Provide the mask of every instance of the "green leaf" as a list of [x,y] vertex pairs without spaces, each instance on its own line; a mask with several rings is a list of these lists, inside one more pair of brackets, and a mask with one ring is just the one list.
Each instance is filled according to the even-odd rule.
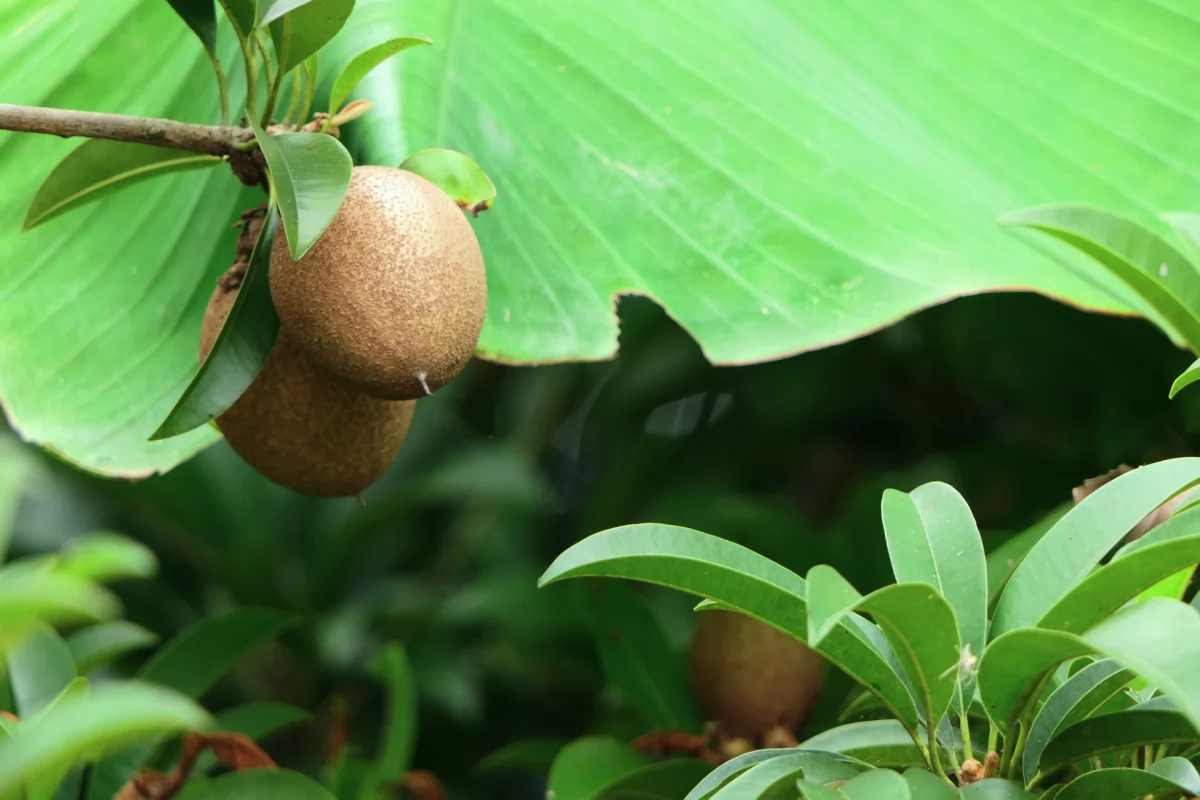
[[1200,276],[1189,259],[1157,234],[1118,214],[1080,204],[1062,204],[1045,206],[1014,212],[1001,218],[1001,224],[1027,226],[1044,232],[1077,248],[1111,271],[1136,292],[1167,321],[1195,352],[1200,352]]
[[877,767],[887,767],[925,766],[925,760],[909,732],[897,720],[875,720],[843,725],[827,730],[800,744],[802,749],[837,753],[855,758]]
[[169,687],[187,696],[199,698],[223,675],[252,648],[292,626],[297,620],[291,615],[280,611],[264,609],[241,609],[206,619],[189,626],[165,644],[140,670],[139,677],[146,681]]
[[301,6],[305,5],[313,0],[264,0],[265,5],[260,7],[260,15],[258,21],[259,27],[265,27],[277,19]]
[[[572,577],[622,577],[668,586],[719,602],[754,617],[804,641],[806,628],[805,581],[794,573],[740,545],[696,531],[674,526],[648,524],[623,526],[589,536],[560,555],[540,578],[539,586]],[[851,616],[814,648],[884,700],[895,715],[913,730],[918,724],[916,708],[906,687],[864,627],[866,623]]]
[[251,124],[270,170],[271,182],[293,260],[300,260],[325,231],[342,205],[350,182],[352,166],[350,155],[337,139],[324,134],[312,133],[294,133],[269,136],[252,120]]
[[[258,0],[218,0],[232,24],[239,38],[243,39],[247,38],[256,26],[260,9]],[[270,0],[260,0],[264,3],[270,2]]]
[[[285,74],[318,51],[336,35],[348,19],[355,5],[354,0],[277,0],[263,20],[271,15],[270,29],[281,74]],[[278,8],[282,14],[274,14]]]
[[566,744],[566,740],[553,738],[536,738],[516,741],[489,754],[476,765],[474,772],[481,774],[487,774],[507,772],[517,772],[543,775],[547,773],[554,760]]
[[388,782],[399,781],[409,769],[416,738],[417,724],[417,689],[411,666],[404,648],[398,641],[386,645],[376,656],[371,665],[371,673],[385,685],[388,695],[388,703],[383,742],[377,761],[380,781]]
[[[810,615],[809,630],[816,624],[818,629],[810,635],[810,640],[844,619],[854,609],[871,615],[887,637],[902,665],[915,694],[919,711],[927,725],[936,725],[949,706],[957,684],[953,668],[959,659],[960,641],[953,610],[933,586],[927,583],[900,583],[882,588],[863,598],[831,567],[820,565],[809,571],[807,592],[810,614],[815,607],[832,611],[832,619],[820,619]],[[835,597],[832,601],[824,601],[829,592]]]
[[33,471],[33,463],[29,453],[18,445],[11,437],[0,438],[0,564],[2,564],[6,555],[19,502],[23,496],[27,480]]
[[0,740],[0,794],[13,791],[25,781],[66,760],[101,751],[110,752],[172,732],[206,729],[212,721],[207,714],[191,700],[166,689],[138,683],[99,686],[85,696],[76,696],[57,703],[35,721],[21,725],[19,737]]
[[849,762],[836,761],[821,754],[801,752],[795,752],[763,761],[750,767],[729,781],[711,796],[713,800],[783,800],[794,800],[797,779],[803,779],[816,783],[827,783],[833,780],[848,780],[862,772]]
[[826,786],[827,785],[801,780],[797,780],[797,787],[800,791],[806,800],[848,800],[848,796],[839,788]]
[[1194,725],[1179,711],[1160,709],[1135,708],[1092,717],[1064,729],[1047,745],[1042,756],[1043,772],[1049,774],[1077,761],[1089,759],[1093,756],[1154,744],[1176,742],[1195,742],[1200,735]]
[[[218,731],[239,733],[257,741],[285,728],[311,720],[311,716],[307,711],[287,704],[268,702],[257,702],[234,707],[216,715],[214,730]],[[216,756],[210,750],[206,750],[198,758],[193,769],[193,775],[206,774],[217,766]]]
[[1178,792],[1184,788],[1169,779],[1144,770],[1124,768],[1098,770],[1086,773],[1076,778],[1057,794],[1055,800],[1131,800],[1160,792]]
[[49,626],[40,625],[9,656],[7,668],[17,715],[22,719],[29,719],[49,705],[76,677],[76,670],[69,648],[59,635]]
[[959,800],[960,794],[956,787],[943,778],[939,777],[924,769],[915,768],[904,771],[903,777],[907,783],[914,800]]
[[1026,784],[1030,784],[1036,775],[1043,750],[1056,732],[1088,717],[1125,686],[1134,675],[1111,658],[1089,664],[1067,680],[1049,697],[1035,718],[1028,734],[1022,758],[1022,770]]
[[844,795],[852,800],[878,800],[885,797],[891,800],[912,800],[912,794],[908,783],[899,773],[884,769],[868,770],[848,781],[840,787]]
[[136,624],[123,620],[116,620],[87,627],[67,637],[66,641],[78,673],[85,674],[98,667],[105,666],[123,655],[155,645],[159,640],[158,635]]
[[1039,627],[1075,633],[1080,633],[1098,623],[1147,590],[1184,568],[1189,568],[1200,562],[1200,507],[1195,507],[1169,519],[1159,527],[1170,526],[1194,532],[1190,537],[1176,538],[1132,551],[1095,570],[1060,600],[1037,623]]
[[[855,774],[868,766],[836,754],[823,753],[792,748],[754,750],[726,761],[714,769],[689,792],[684,800],[705,800],[723,786],[727,785],[732,779],[757,765],[770,760],[807,752],[814,759],[806,762],[815,774],[833,776],[826,780],[838,779],[843,770],[841,765],[846,765],[854,770],[851,774]],[[820,782],[820,776],[813,779]]]
[[27,634],[31,625],[41,622],[57,625],[83,621],[93,621],[113,616],[119,611],[119,604],[114,596],[94,584],[72,576],[50,571],[26,569],[10,566],[0,571],[0,653]]
[[420,45],[433,45],[432,39],[422,36],[404,36],[391,39],[361,52],[348,63],[340,72],[334,82],[330,97],[329,112],[331,118],[340,109],[359,82],[374,68],[392,56],[412,47]]
[[683,800],[689,789],[709,774],[712,768],[702,761],[691,759],[674,759],[649,764],[628,772],[606,786],[599,794],[595,795],[596,800],[630,800],[653,797],[657,800]]
[[807,623],[808,643],[815,648],[845,619],[846,615],[856,609],[864,598],[836,569],[827,565],[817,565],[810,570],[806,578]]
[[1138,521],[1176,493],[1200,479],[1200,459],[1181,458],[1163,461],[1133,470],[1104,485],[1070,510],[1032,549],[1012,575],[997,605],[990,636],[995,637],[1008,631],[1033,625],[1092,570],[1100,560]]
[[157,560],[153,552],[146,546],[126,536],[113,533],[91,533],[73,540],[63,549],[57,569],[61,572],[94,582],[107,582],[129,578],[149,578],[157,574]]
[[151,436],[152,441],[180,435],[213,421],[233,404],[253,382],[266,362],[278,336],[279,320],[270,296],[268,276],[271,248],[278,230],[279,214],[272,207],[261,229],[248,263],[237,297],[209,354],[166,418]]
[[142,181],[168,174],[213,167],[224,163],[219,157],[186,153],[174,149],[131,143],[93,139],[85,142],[61,161],[45,179],[27,210],[22,230],[27,231],[65,212],[96,201]]
[[1036,796],[1029,792],[1019,783],[998,779],[987,779],[967,785],[960,790],[962,800],[1036,800]]
[[621,690],[634,708],[640,710],[652,728],[658,730],[682,730],[694,733],[701,733],[703,721],[689,687],[683,659],[671,647],[654,613],[632,588],[619,580],[586,585],[584,612],[590,622],[604,672],[609,682]]
[[[66,781],[76,762],[81,759],[77,756],[65,756],[55,765],[46,765],[38,776],[29,782],[26,788],[25,800],[54,800],[56,793]],[[68,703],[86,698],[90,691],[90,682],[85,678],[74,678],[62,690],[39,714],[43,715],[51,713],[54,707],[62,703]],[[81,784],[81,780],[69,782],[75,790],[73,798],[78,797],[78,790],[73,784]],[[28,719],[31,723],[37,718]]]
[[235,772],[215,778],[198,781],[189,781],[177,796],[178,800],[335,800],[334,795],[321,785],[299,773],[285,770],[263,770],[259,769]]
[[462,208],[476,214],[492,207],[496,194],[496,189],[491,179],[475,162],[465,155],[456,151],[443,149],[425,149],[412,154],[401,163],[400,168],[422,176],[438,186]]
[[1094,647],[1075,636],[1060,632],[1028,628],[1008,632],[991,642],[978,665],[978,688],[987,714],[1003,733],[1009,732],[1020,714],[1043,681],[1064,661],[1094,653]]
[[1154,598],[1123,610],[1085,633],[1082,637],[1100,650],[1117,659],[1157,687],[1177,704],[1194,725],[1200,728],[1200,669],[1195,668],[1200,662],[1200,612],[1186,604],[1162,598]]
[[602,736],[590,736],[575,740],[561,750],[550,769],[548,780],[548,792],[553,792],[554,800],[592,800],[600,795],[603,790],[622,777],[646,765],[648,760],[629,746],[614,738]]
[[213,0],[166,0],[180,17],[197,36],[206,50],[212,53],[216,53],[217,33],[217,19]]
[[1200,359],[1194,362],[1173,382],[1169,392],[1169,399],[1173,399],[1180,391],[1200,379]]
[[1025,530],[1013,536],[987,555],[986,559],[988,579],[988,603],[989,611],[994,608],[1011,575],[1024,559],[1029,551],[1059,520],[1074,504],[1067,501]]
[[1190,793],[1194,795],[1200,795],[1200,773],[1190,761],[1180,757],[1167,757],[1155,762],[1149,767],[1149,771],[1162,776],[1185,788]]
[[977,657],[983,653],[987,628],[987,565],[981,538],[970,508],[958,492],[945,483],[934,482],[923,485],[909,494],[888,490],[883,496],[882,509],[887,545],[897,582],[922,582],[934,586],[953,611],[961,644]]

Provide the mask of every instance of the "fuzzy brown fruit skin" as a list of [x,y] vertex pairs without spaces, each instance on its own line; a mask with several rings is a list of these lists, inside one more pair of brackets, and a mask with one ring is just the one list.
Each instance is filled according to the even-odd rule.
[[[381,476],[395,457],[407,434],[416,403],[412,401],[388,401],[351,391],[313,367],[302,351],[281,333],[263,369],[241,397],[216,422],[231,447],[256,470],[275,483],[305,494],[321,497],[356,496]],[[201,331],[200,362],[205,361],[235,300],[238,289],[228,290],[219,285],[210,299]]]
[[470,223],[454,201],[433,183],[415,174],[391,167],[355,166],[346,199],[329,227],[299,262],[291,260],[285,233],[281,230],[273,245],[270,275],[272,295],[283,328],[317,366],[356,389],[387,399],[416,399],[431,393],[459,374],[473,354],[486,314],[487,292],[483,256]]
[[723,733],[756,741],[762,733],[778,725],[794,733],[805,722],[818,696],[823,668],[821,657],[802,643],[751,617],[729,611],[706,611],[700,614],[690,650],[690,668],[693,691],[706,720],[718,722]]

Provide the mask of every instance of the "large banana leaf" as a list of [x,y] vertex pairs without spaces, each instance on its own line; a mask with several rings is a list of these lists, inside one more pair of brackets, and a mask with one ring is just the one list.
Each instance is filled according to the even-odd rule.
[[[1166,232],[1159,212],[1190,207],[1200,195],[1200,63],[1195,56],[1200,14],[1187,0],[841,0],[832,3],[765,0],[360,0],[347,26],[321,58],[326,77],[360,50],[398,35],[424,33],[436,42],[385,62],[352,93],[378,105],[343,131],[360,161],[393,164],[420,148],[446,146],[469,153],[498,185],[497,205],[474,222],[489,264],[490,307],[479,354],[515,364],[607,358],[617,350],[614,298],[626,293],[650,294],[695,337],[713,362],[740,363],[775,358],[859,336],[928,305],[982,291],[1033,290],[1088,308],[1154,315],[1103,271],[1038,234],[999,228],[994,219],[1005,211],[1048,202],[1092,202]],[[252,200],[221,169],[149,181],[20,236],[20,222],[39,181],[72,145],[46,137],[0,134],[0,397],[21,432],[91,469],[138,475],[170,466],[213,439],[207,429],[163,442],[146,442],[194,370],[196,330],[212,280],[233,257],[228,225]],[[0,100],[215,120],[218,107],[208,58],[164,0],[0,0]],[[224,29],[220,49],[232,67],[233,39]]]

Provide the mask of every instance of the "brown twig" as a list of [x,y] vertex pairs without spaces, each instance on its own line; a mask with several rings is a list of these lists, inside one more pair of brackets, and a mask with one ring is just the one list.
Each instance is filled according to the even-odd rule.
[[146,144],[211,155],[226,156],[237,151],[236,144],[254,139],[252,131],[246,128],[189,124],[165,119],[5,104],[0,104],[0,130],[47,134],[66,138],[85,137]]

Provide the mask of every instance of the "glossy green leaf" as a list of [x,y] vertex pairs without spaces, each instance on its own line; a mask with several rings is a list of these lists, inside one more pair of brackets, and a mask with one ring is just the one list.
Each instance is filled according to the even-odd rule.
[[1154,598],[1127,608],[1088,631],[1082,637],[1100,650],[1117,659],[1154,685],[1175,702],[1192,723],[1200,729],[1200,669],[1195,668],[1200,662],[1200,612],[1186,604],[1162,598]]
[[294,133],[269,136],[252,123],[261,149],[270,169],[271,181],[292,258],[297,261],[312,247],[340,209],[349,185],[352,167],[350,155],[337,139],[324,134],[310,133]]
[[92,533],[72,540],[63,548],[57,569],[61,572],[84,579],[101,583],[130,578],[149,578],[157,574],[157,560],[154,554],[148,547],[126,536],[113,533]]
[[256,378],[269,356],[278,334],[279,320],[270,294],[268,273],[271,247],[278,230],[279,214],[272,208],[261,229],[236,298],[210,353],[151,439],[159,440],[181,435],[213,421],[234,403]]
[[291,615],[280,611],[264,609],[240,609],[194,623],[163,645],[139,672],[139,679],[166,686],[190,697],[200,697],[241,658],[254,647],[291,626],[298,620]]
[[[760,762],[743,771],[710,796],[714,800],[794,800],[797,779],[804,779],[816,783],[827,783],[833,780],[848,780],[859,774],[860,770],[849,763],[836,761],[820,754],[797,752]],[[830,765],[834,768],[832,778],[829,769]]]
[[172,149],[132,143],[89,139],[58,164],[43,182],[28,209],[22,228],[27,231],[60,214],[98,200],[146,180],[169,174],[218,166],[224,162],[219,157],[186,153]]
[[989,611],[993,609],[1012,574],[1033,547],[1074,505],[1070,502],[1063,504],[1028,528],[1013,536],[987,555],[986,559],[988,579],[988,603]]
[[1169,392],[1169,398],[1173,399],[1180,391],[1200,379],[1200,359],[1199,359],[1191,365],[1173,382]]
[[807,750],[817,750],[849,756],[879,767],[926,766],[920,750],[904,727],[895,720],[875,720],[848,724],[829,729],[801,743],[800,747]]
[[1178,792],[1183,788],[1169,779],[1149,771],[1127,768],[1114,768],[1089,772],[1076,778],[1057,794],[1056,800],[1132,800],[1159,792]]
[[882,511],[888,549],[897,582],[924,582],[935,587],[953,611],[961,644],[977,657],[983,653],[987,628],[987,565],[981,538],[970,508],[958,492],[944,482],[927,483],[908,494],[890,490],[884,493]]
[[[304,710],[288,704],[269,702],[258,702],[234,707],[217,714],[213,728],[217,731],[239,733],[257,741],[281,730],[311,720],[311,714]],[[216,756],[210,750],[206,750],[198,758],[193,769],[193,775],[201,775],[209,772],[217,766]]]
[[991,636],[995,637],[1008,631],[1033,625],[1090,572],[1105,554],[1143,517],[1168,499],[1200,478],[1200,459],[1179,457],[1138,468],[1107,483],[1070,510],[1030,551],[1011,577],[997,605],[992,623]]
[[1036,800],[1036,796],[1026,790],[1020,783],[997,779],[987,779],[970,784],[959,791],[963,800]]
[[516,772],[543,775],[547,773],[554,760],[566,744],[566,740],[554,738],[537,738],[519,740],[489,754],[476,765],[474,772],[481,774]]
[[622,691],[633,707],[641,711],[651,728],[657,730],[682,730],[697,734],[702,731],[703,721],[690,690],[682,656],[673,649],[652,610],[630,586],[620,580],[586,585],[584,612],[591,623],[593,636],[607,680]]
[[[957,684],[954,666],[959,661],[960,641],[953,610],[933,586],[927,583],[901,583],[884,587],[863,598],[832,568],[822,565],[813,568],[808,574],[809,626],[811,643],[818,647],[821,641],[815,638],[842,621],[849,612],[856,610],[869,614],[887,637],[901,663],[916,696],[918,708],[927,724],[936,724],[949,706]],[[831,611],[831,618],[822,619],[812,615],[815,608]],[[827,593],[835,595],[832,601],[824,600]]]
[[403,646],[395,641],[383,647],[371,664],[371,673],[386,686],[388,700],[382,747],[377,760],[380,780],[387,782],[398,781],[409,769],[416,739],[417,725],[417,689],[411,665]]
[[863,691],[853,698],[839,713],[837,722],[842,723],[887,715],[887,709],[877,697],[869,692]]
[[909,784],[899,773],[890,770],[878,769],[864,772],[843,784],[840,790],[851,800],[879,800],[886,797],[890,800],[913,800]]
[[107,618],[115,615],[120,607],[114,596],[92,583],[72,576],[51,571],[20,569],[10,566],[0,571],[0,653],[28,631],[28,626],[42,621],[54,625]]
[[210,779],[188,782],[177,796],[178,800],[335,800],[334,795],[321,785],[300,773],[284,770],[245,770]]
[[272,0],[217,0],[225,11],[239,37],[246,38],[256,26],[260,11],[260,3],[265,6]]
[[56,704],[37,720],[21,726],[19,737],[0,741],[0,794],[13,790],[23,782],[62,761],[101,751],[111,752],[171,732],[206,729],[212,723],[207,713],[192,701],[174,692],[158,687],[137,683],[99,686],[85,696],[78,696]]
[[902,774],[909,787],[913,800],[959,800],[960,795],[956,787],[943,778],[923,769],[909,769]]
[[1133,676],[1132,672],[1109,658],[1090,664],[1072,676],[1051,694],[1035,718],[1028,734],[1022,758],[1022,769],[1025,782],[1031,784],[1037,772],[1042,753],[1050,739],[1060,730],[1088,717],[1125,686]]
[[1200,563],[1200,507],[1196,507],[1170,519],[1162,525],[1178,526],[1193,531],[1192,535],[1141,548],[1098,568],[1055,604],[1038,623],[1039,627],[1080,633],[1104,619],[1148,589],[1183,569]]
[[978,676],[978,688],[987,714],[1003,733],[1008,732],[1039,686],[1062,662],[1093,653],[1095,648],[1075,636],[1061,632],[1031,628],[1026,628],[1009,632],[991,642],[979,663]]
[[1185,788],[1191,794],[1200,795],[1200,771],[1189,761],[1180,757],[1167,757],[1155,762],[1149,767],[1149,771],[1162,776]]
[[1200,275],[1188,258],[1157,234],[1130,220],[1105,210],[1077,204],[1064,204],[1039,207],[1007,214],[1001,220],[1002,224],[1027,226],[1044,232],[1077,248],[1111,271],[1135,291],[1169,323],[1180,337],[1196,352],[1200,352]]
[[[354,8],[355,0],[277,0],[263,17],[264,23],[271,17],[270,28],[280,72],[285,74],[303,62],[319,50],[334,37],[346,22]],[[282,12],[278,15],[274,14],[278,8]]]
[[645,798],[657,800],[682,800],[691,788],[711,771],[712,767],[700,760],[679,758],[652,763],[628,772],[606,786],[595,796],[595,800],[631,800]]
[[433,44],[432,40],[423,36],[405,36],[392,39],[365,50],[357,55],[343,68],[334,81],[330,96],[329,113],[331,117],[335,115],[361,80],[372,70],[390,57],[414,46]]
[[167,0],[179,16],[198,37],[214,69],[220,93],[221,124],[228,124],[228,98],[227,83],[221,63],[217,46],[218,22],[214,0]]
[[76,678],[76,670],[68,646],[50,626],[41,625],[9,655],[7,670],[17,715],[22,719],[29,719],[44,709]]
[[754,750],[733,758],[719,765],[694,787],[683,800],[705,800],[712,797],[715,792],[746,771],[758,765],[771,760],[806,753],[813,758],[806,762],[810,770],[815,772],[814,780],[819,781],[825,780],[820,776],[828,775],[832,776],[827,780],[836,780],[849,767],[855,774],[868,766],[838,754],[808,751],[797,748],[777,748]]
[[[806,627],[805,582],[798,575],[748,549],[718,537],[675,526],[647,524],[625,526],[591,535],[562,553],[540,578],[540,586],[571,577],[621,577],[664,585],[721,602],[803,640]],[[897,717],[914,730],[918,724],[916,708],[907,688],[856,618],[851,617],[836,628],[815,649],[882,698]]]
[[[89,754],[65,755],[54,765],[47,764],[38,775],[27,783],[24,800],[52,800],[59,796],[55,792],[65,788],[75,788],[75,793],[72,798],[78,797],[78,786],[82,783],[79,771],[75,770],[75,780],[67,780],[77,762]],[[49,715],[55,706],[85,699],[90,692],[90,682],[85,678],[75,678],[67,684],[57,696],[43,709],[39,711],[39,715]],[[35,722],[37,716],[26,718],[30,724]]]
[[443,149],[425,149],[412,154],[401,163],[400,168],[424,177],[438,186],[462,208],[477,216],[479,212],[492,208],[496,194],[496,189],[491,179],[475,162],[465,155],[456,151]]
[[1081,721],[1060,731],[1047,745],[1042,755],[1043,773],[1049,773],[1075,762],[1106,753],[1117,752],[1149,744],[1180,742],[1194,742],[1200,735],[1194,725],[1179,711],[1158,709],[1142,709],[1136,708],[1093,717]]
[[159,640],[158,635],[134,623],[122,619],[87,627],[70,635],[66,640],[77,671],[82,675],[106,665],[126,654],[154,646]]
[[840,788],[827,786],[823,784],[801,780],[797,780],[797,787],[805,800],[848,800],[847,795],[840,790]]
[[313,0],[262,0],[258,22],[259,26],[264,27],[288,13],[312,1]]
[[628,745],[614,738],[601,736],[591,736],[575,740],[561,750],[550,769],[547,786],[549,792],[553,792],[556,800],[593,800],[607,787],[624,776],[646,765],[649,760],[635,751]]

